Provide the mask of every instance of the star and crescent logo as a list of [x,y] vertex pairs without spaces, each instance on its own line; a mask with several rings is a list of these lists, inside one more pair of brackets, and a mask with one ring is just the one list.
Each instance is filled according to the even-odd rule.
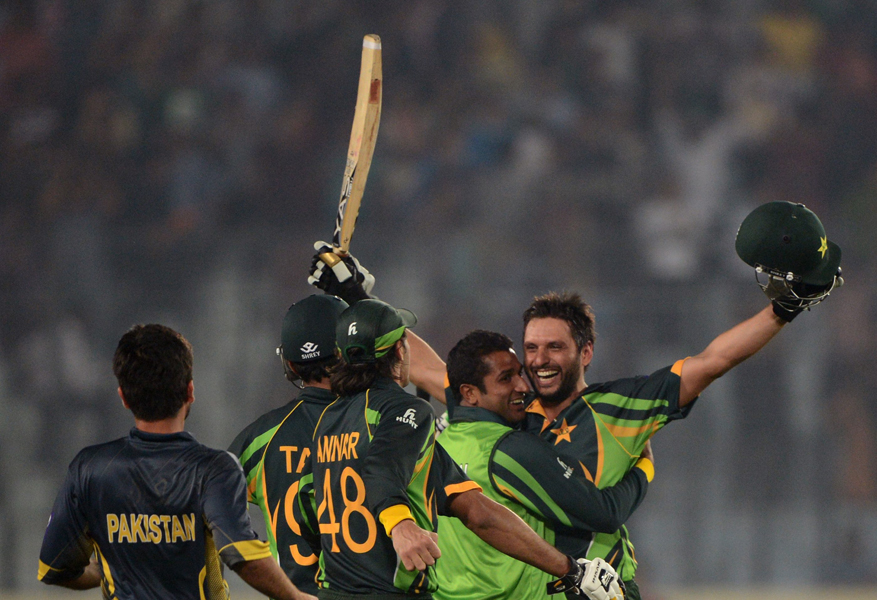
[[820,240],[821,244],[818,250],[820,253],[822,258],[824,258],[826,253],[828,249],[827,242],[827,237],[820,237]]
[[558,445],[562,441],[571,442],[570,435],[573,430],[578,426],[576,425],[568,425],[564,417],[560,427],[556,429],[552,429],[551,432],[557,436],[555,441],[555,445]]

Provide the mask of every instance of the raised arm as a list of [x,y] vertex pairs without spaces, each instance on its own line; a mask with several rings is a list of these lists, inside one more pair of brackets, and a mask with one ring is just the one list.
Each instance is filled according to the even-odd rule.
[[768,305],[765,309],[715,338],[702,353],[684,360],[681,375],[679,406],[683,407],[690,403],[708,386],[731,369],[753,355],[766,345],[783,327],[787,322],[776,315],[772,306]]
[[410,378],[412,383],[419,388],[425,390],[432,397],[443,403],[445,402],[446,365],[433,348],[411,330],[407,330],[407,334],[411,353]]

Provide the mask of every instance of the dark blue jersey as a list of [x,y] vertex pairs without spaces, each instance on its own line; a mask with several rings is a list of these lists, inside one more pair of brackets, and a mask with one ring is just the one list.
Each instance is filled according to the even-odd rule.
[[220,563],[233,567],[239,563],[271,556],[267,543],[258,540],[251,526],[246,505],[246,482],[238,460],[228,452],[212,449],[197,442],[189,433],[151,434],[133,428],[126,438],[83,449],[71,462],[65,483],[54,504],[41,549],[39,579],[50,584],[79,578],[93,553],[97,555],[103,576],[102,587],[105,598],[132,599],[226,599],[229,594]]

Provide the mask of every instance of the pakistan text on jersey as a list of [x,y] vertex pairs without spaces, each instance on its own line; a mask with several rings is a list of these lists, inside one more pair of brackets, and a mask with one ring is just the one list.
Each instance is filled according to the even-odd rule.
[[317,463],[330,462],[341,460],[358,459],[355,447],[359,440],[360,435],[358,431],[336,435],[321,436],[318,441],[317,451]]
[[156,544],[195,541],[195,513],[179,515],[135,514],[116,514],[108,513],[106,517],[109,543],[126,543],[149,542]]

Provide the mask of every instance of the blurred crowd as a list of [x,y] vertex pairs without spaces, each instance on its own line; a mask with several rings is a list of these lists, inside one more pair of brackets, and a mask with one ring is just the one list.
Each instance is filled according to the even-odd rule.
[[[243,424],[290,393],[272,356],[285,306],[310,292],[304,282],[313,242],[330,236],[353,113],[362,35],[377,32],[384,42],[384,107],[377,147],[352,250],[377,275],[377,295],[419,313],[422,333],[441,354],[473,327],[495,328],[519,338],[520,314],[532,295],[560,288],[583,292],[597,309],[604,378],[654,370],[701,345],[762,305],[750,273],[732,252],[735,230],[749,209],[772,199],[803,202],[821,217],[830,238],[842,246],[848,285],[794,324],[798,335],[728,385],[725,413],[708,412],[674,440],[688,452],[656,446],[660,481],[661,450],[668,458],[667,484],[645,506],[669,507],[709,485],[683,479],[701,429],[736,423],[725,448],[738,453],[763,451],[766,458],[721,458],[722,477],[734,484],[712,490],[731,512],[700,511],[706,521],[673,530],[644,522],[663,518],[657,511],[642,517],[645,547],[685,550],[712,542],[705,530],[727,517],[727,539],[711,540],[721,554],[762,543],[765,561],[784,561],[780,548],[795,539],[816,540],[832,558],[830,575],[803,563],[808,581],[877,583],[877,410],[873,401],[877,344],[877,3],[873,0],[392,0],[248,0],[9,0],[0,6],[0,475],[0,588],[29,587],[51,494],[78,447],[124,434],[128,417],[114,407],[109,362],[116,340],[132,323],[161,319],[192,338],[201,385],[198,439],[224,447]],[[644,569],[645,578],[672,583],[724,582],[735,575],[710,554],[687,565],[654,558],[666,571]],[[748,581],[794,581],[800,571],[779,566],[742,575]],[[765,501],[790,510],[764,521]]]

